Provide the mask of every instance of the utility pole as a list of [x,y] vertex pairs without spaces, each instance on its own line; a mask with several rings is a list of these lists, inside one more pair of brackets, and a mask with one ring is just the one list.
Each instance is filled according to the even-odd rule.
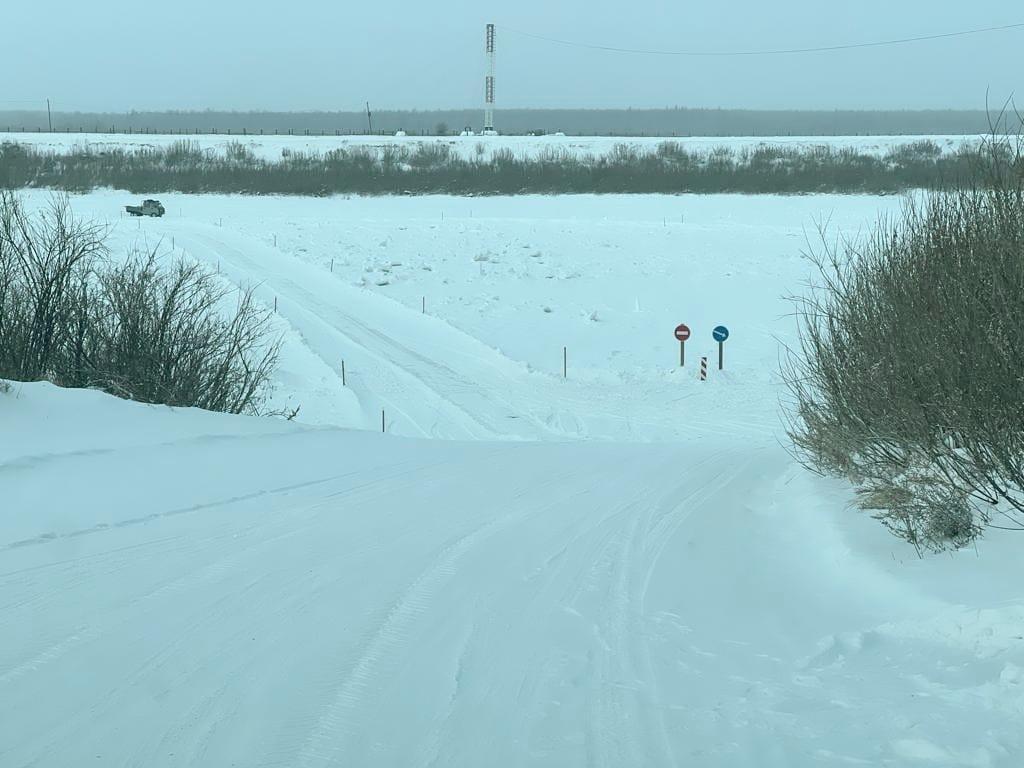
[[48,97],[47,100],[48,126],[50,132],[52,133],[53,129],[52,124],[52,120],[50,100]]
[[372,117],[368,100],[366,103],[366,112],[368,123],[368,130],[370,135],[374,134],[373,133],[372,124]]

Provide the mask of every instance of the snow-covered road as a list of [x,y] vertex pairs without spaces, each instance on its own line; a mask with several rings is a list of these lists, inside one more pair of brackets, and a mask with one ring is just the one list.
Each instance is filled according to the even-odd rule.
[[[71,484],[87,476],[78,493],[80,509],[119,508],[138,517],[112,518],[86,530],[49,524],[34,537],[3,544],[0,603],[6,630],[1,638],[0,763],[62,765],[100,759],[106,765],[478,765],[487,754],[517,756],[510,764],[670,764],[687,746],[670,733],[666,717],[681,691],[662,702],[649,645],[680,628],[646,597],[672,584],[680,571],[670,563],[655,579],[665,547],[685,518],[700,508],[738,512],[737,476],[751,477],[751,458],[725,448],[714,449],[689,469],[676,450],[627,451],[597,446],[567,454],[564,446],[435,444],[427,459],[417,443],[320,430],[233,438],[196,435],[174,443],[68,454],[43,454],[23,464],[17,482],[33,511],[51,509],[67,492],[63,486],[39,492],[41,478],[60,468]],[[172,456],[177,478],[163,477]]]
[[[305,404],[306,424],[146,406],[91,392],[20,383],[0,395],[0,767],[117,767],[548,766],[780,768],[847,765],[1019,767],[1024,750],[1024,603],[1019,586],[1018,539],[993,534],[975,551],[919,561],[868,517],[849,510],[849,487],[805,473],[780,445],[774,374],[779,285],[797,284],[807,268],[799,259],[728,256],[725,264],[689,256],[695,242],[708,250],[744,237],[752,251],[791,242],[792,229],[750,223],[762,204],[728,199],[727,219],[672,231],[657,209],[679,201],[647,200],[658,215],[641,222],[487,221],[482,234],[449,222],[445,244],[422,259],[435,268],[432,295],[461,299],[424,314],[403,295],[363,289],[323,250],[304,255],[306,240],[272,236],[257,215],[221,226],[184,215],[121,227],[173,242],[174,253],[205,261],[235,283],[255,283],[286,338],[279,387]],[[508,226],[545,248],[545,260],[593,258],[585,281],[567,277],[553,316],[504,307],[548,285],[504,251],[489,275],[465,254],[445,265],[442,250],[464,247],[458,237],[489,236],[496,252]],[[701,329],[717,316],[701,293],[724,305],[737,336],[730,368],[704,383],[676,369],[671,338],[673,272],[695,275],[685,299]],[[568,380],[531,362],[572,333],[579,358]],[[645,290],[634,313],[605,312],[599,327],[575,310],[595,295],[610,303]],[[204,197],[180,205],[237,213],[239,200]],[[644,254],[624,267],[614,249],[620,235]],[[402,220],[427,250],[434,225]],[[388,223],[367,219],[354,237],[377,238]],[[274,205],[342,208],[341,201],[269,201]],[[649,326],[668,326],[664,344],[639,341]],[[598,239],[573,253],[571,242],[599,229]],[[112,197],[102,192],[79,202],[108,208]],[[355,207],[420,204],[355,200]],[[378,434],[380,409],[388,413],[387,435]]]
[[[1024,613],[1009,583],[983,612],[942,599],[949,582],[985,584],[967,561],[934,563],[910,576],[869,521],[850,527],[837,488],[811,481],[781,449],[728,440],[676,445],[421,441],[333,429],[314,429],[128,404],[92,393],[68,393],[30,384],[2,397],[0,423],[13,430],[52,417],[50,436],[0,466],[6,510],[18,510],[18,522],[0,543],[0,765],[46,768],[87,763],[115,766],[480,766],[813,766],[852,762],[906,766],[905,755],[948,755],[938,765],[1011,765],[1024,746],[1018,724],[1024,652],[1014,637]],[[967,745],[986,761],[955,758],[949,744]],[[64,448],[63,429],[92,441]],[[984,691],[986,711],[973,705]]]

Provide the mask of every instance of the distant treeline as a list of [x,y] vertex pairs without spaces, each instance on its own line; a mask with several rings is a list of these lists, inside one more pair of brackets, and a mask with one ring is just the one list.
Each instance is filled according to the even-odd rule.
[[[985,111],[947,110],[882,111],[872,110],[801,111],[669,108],[665,109],[569,110],[512,109],[499,111],[495,119],[500,133],[519,135],[535,132],[575,135],[662,136],[752,136],[915,135],[974,135],[989,132],[989,116]],[[179,111],[112,113],[55,112],[50,115],[44,110],[0,112],[0,130],[37,132],[51,129],[61,132],[167,133],[302,134],[391,134],[401,129],[412,135],[451,134],[467,128],[480,131],[482,110],[374,110],[369,121],[365,112],[263,112]]]
[[390,144],[379,147],[358,146],[311,154],[284,150],[280,159],[268,160],[256,157],[248,146],[234,141],[224,153],[205,151],[195,141],[181,140],[163,148],[101,150],[78,146],[71,154],[58,154],[11,142],[0,144],[0,188],[48,188],[76,192],[108,187],[145,195],[166,192],[310,195],[353,194],[450,194],[461,195],[615,193],[889,193],[916,188],[937,188],[972,178],[980,149],[967,144],[951,154],[927,139],[895,148],[881,156],[826,145],[798,148],[763,145],[739,150],[725,147],[695,153],[672,141],[661,142],[653,152],[620,143],[604,156],[578,155],[557,147],[533,156],[517,156],[507,149],[467,158],[454,153],[448,143]]

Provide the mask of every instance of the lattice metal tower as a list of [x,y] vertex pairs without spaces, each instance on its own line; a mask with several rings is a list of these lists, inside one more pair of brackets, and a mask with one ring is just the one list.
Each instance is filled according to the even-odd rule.
[[485,112],[483,132],[486,136],[497,134],[494,126],[495,58],[495,24],[486,24],[486,40],[487,74],[485,80]]

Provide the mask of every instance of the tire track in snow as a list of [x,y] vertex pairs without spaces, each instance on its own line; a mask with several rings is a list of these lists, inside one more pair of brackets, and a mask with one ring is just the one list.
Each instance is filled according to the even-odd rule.
[[[97,725],[119,722],[125,697],[134,689],[159,684],[204,641],[212,648],[245,636],[252,626],[269,627],[258,634],[273,638],[290,629],[289,617],[318,595],[310,588],[308,558],[327,563],[337,556],[336,543],[320,534],[340,500],[378,497],[381,485],[396,489],[409,494],[410,473],[405,469],[334,493],[317,495],[296,505],[261,512],[254,526],[248,519],[232,518],[227,528],[202,541],[203,548],[184,552],[185,562],[161,565],[174,578],[154,584],[144,593],[108,606],[90,620],[91,639],[114,636],[124,641],[129,632],[142,632],[138,641],[127,643],[132,652],[119,662],[126,666],[126,672],[107,683],[87,708],[77,710],[50,733],[50,744],[81,743],[101,737],[92,734]],[[307,558],[287,560],[293,564],[283,579],[277,569],[267,567],[270,553],[278,552],[287,541],[302,541]],[[84,633],[80,632],[40,656],[39,662],[51,663],[86,643]],[[228,675],[249,652],[249,643],[235,643],[234,647],[243,649],[242,656],[216,668]],[[170,621],[173,629],[165,634],[146,635],[148,625]],[[247,694],[247,685],[230,687],[235,703]],[[218,556],[197,568],[189,563],[198,556],[199,564],[210,552]],[[41,668],[38,662],[18,671],[18,677]],[[186,612],[165,611],[166,604],[190,607]],[[256,667],[252,675],[255,680],[263,679],[267,670]],[[198,677],[195,689],[201,693],[206,676]],[[165,730],[162,738],[171,744],[175,738]],[[153,554],[140,551],[137,558],[153,559]],[[181,739],[189,738],[190,728],[181,728]],[[142,744],[135,747],[150,755],[157,755]],[[241,589],[228,589],[232,581],[241,582]],[[188,711],[206,708],[201,700]],[[179,742],[173,751],[180,755],[183,747]],[[326,582],[337,581],[338,576],[331,574]],[[277,655],[286,655],[290,650],[284,647]],[[134,765],[152,762],[141,758]],[[427,471],[443,462],[425,466]],[[360,552],[350,547],[349,556]],[[201,695],[218,698],[216,693]],[[92,559],[95,567],[103,563]],[[235,679],[244,679],[240,671]]]
[[519,513],[512,513],[475,529],[444,548],[431,564],[410,583],[388,610],[385,617],[374,630],[348,672],[339,682],[330,700],[320,713],[297,753],[295,765],[301,768],[317,768],[345,764],[345,751],[357,730],[363,698],[380,674],[380,668],[410,636],[412,626],[428,609],[434,596],[456,573],[459,561],[480,542],[511,524]]
[[86,643],[98,637],[101,633],[93,626],[84,626],[48,647],[34,657],[24,662],[14,666],[0,675],[0,686],[10,683],[23,676],[33,672],[63,656],[76,646]]
[[[444,436],[499,439],[511,436],[507,431],[486,423],[486,414],[492,409],[515,412],[507,402],[486,402],[486,408],[467,409],[466,404],[453,399],[450,393],[459,392],[486,400],[496,390],[465,379],[443,363],[420,355],[393,337],[369,326],[337,305],[327,305],[311,291],[288,278],[284,277],[264,282],[289,301],[279,305],[279,313],[292,312],[302,314],[305,324],[312,323],[325,327],[330,334],[342,337],[343,346],[355,347],[374,360],[377,367],[372,387],[361,399],[368,417],[373,412],[368,402],[386,402],[393,412],[401,413],[424,437],[437,436],[436,417],[433,425],[423,424],[402,405],[382,393],[390,391],[401,392],[410,387],[421,392],[425,403],[434,401],[442,408],[454,410],[445,421],[450,425],[459,425],[461,431],[451,432]],[[208,252],[237,271],[252,275],[257,267],[250,258],[233,246],[208,235],[195,233],[184,243],[198,245],[198,250]],[[414,402],[415,398],[404,397],[405,401]],[[331,318],[342,321],[338,325]],[[332,370],[334,366],[324,360]]]
[[652,741],[656,738],[662,746],[664,764],[678,766],[672,739],[664,717],[666,711],[662,701],[658,678],[655,673],[649,639],[651,624],[645,605],[650,582],[666,547],[677,531],[700,510],[706,509],[709,502],[733,484],[754,461],[748,454],[734,456],[731,451],[719,451],[693,466],[695,476],[706,476],[706,469],[711,465],[726,466],[714,473],[699,488],[680,494],[683,478],[678,481],[671,493],[660,494],[642,531],[642,535],[633,542],[634,548],[641,558],[644,567],[632,576],[640,576],[638,584],[631,584],[633,612],[638,619],[639,630],[632,634],[634,645],[630,650],[633,659],[642,669],[651,697],[651,720],[646,724]]
[[[116,625],[103,626],[102,617],[93,616],[88,623],[77,628],[27,660],[17,663],[0,674],[0,685],[11,682],[58,660],[75,649],[135,620],[134,612],[163,597],[194,591],[200,585],[213,583],[237,570],[238,564],[255,553],[272,548],[280,541],[304,533],[319,524],[314,513],[318,509],[336,504],[339,499],[359,493],[371,492],[380,487],[393,487],[394,481],[408,475],[402,464],[399,469],[368,481],[353,484],[338,492],[323,495],[323,499],[294,508],[291,515],[261,515],[256,524],[239,530],[237,521],[228,519],[199,541],[192,541],[183,536],[173,536],[104,551],[78,558],[24,569],[36,572],[60,565],[88,564],[88,573],[75,575],[77,587],[84,590],[91,582],[108,578],[119,571],[137,564],[142,557],[148,560],[174,555],[192,559],[214,552],[222,555],[198,569],[193,568],[168,581],[159,582],[104,609],[105,614],[121,613],[121,621]],[[242,501],[324,486],[357,476],[355,471],[302,482],[286,484],[242,497],[233,497],[168,513],[158,513],[139,520],[144,521],[201,509],[210,510],[231,506]],[[37,592],[34,597],[7,607],[7,617],[13,619],[12,608],[42,610],[44,596]],[[296,528],[294,516],[296,509],[307,519]],[[224,542],[243,545],[224,553]],[[136,525],[138,520],[130,520],[125,525],[101,529],[107,530]],[[151,549],[153,545],[172,544],[173,548]],[[444,462],[435,462],[422,468],[428,471]],[[14,571],[2,576],[18,575],[23,571]],[[27,587],[33,586],[35,580],[24,582]],[[58,599],[61,595],[54,593],[49,599]],[[112,558],[116,558],[116,564],[110,569]]]
[[[591,703],[591,728],[588,732],[588,765],[614,767],[621,765],[676,765],[676,760],[665,722],[647,636],[648,628],[642,600],[662,550],[671,536],[664,522],[671,519],[673,532],[734,479],[740,469],[720,471],[678,501],[670,500],[666,508],[666,495],[651,490],[631,507],[647,510],[632,516],[628,528],[610,541],[603,554],[608,567],[605,595],[601,603],[603,610],[595,629],[599,644],[591,661],[595,679],[604,681]],[[721,463],[722,453],[716,452],[690,467],[687,475],[703,478],[707,468]]]
[[[452,664],[451,681],[451,689],[447,699],[444,713],[439,722],[428,733],[425,740],[426,744],[419,750],[423,758],[415,763],[422,768],[438,768],[444,765],[443,756],[446,732],[449,728],[451,719],[461,691],[466,657],[471,647],[476,627],[471,622],[461,632]],[[473,610],[474,615],[479,611]]]
[[[172,231],[181,244],[208,263],[223,263],[235,277],[263,287],[258,291],[265,302],[280,296],[278,314],[331,371],[342,356],[354,361],[361,370],[350,370],[348,387],[361,403],[364,429],[379,426],[380,407],[397,416],[388,422],[403,425],[403,433],[443,439],[607,439],[642,440],[693,437],[713,432],[718,436],[747,437],[750,430],[733,427],[728,419],[706,420],[685,413],[674,427],[665,429],[659,410],[620,412],[621,390],[605,391],[599,387],[564,386],[561,378],[498,366],[502,354],[450,324],[423,325],[419,313],[374,292],[361,292],[342,282],[331,282],[324,269],[242,234],[195,223],[175,222]],[[381,327],[371,326],[349,308],[343,297],[352,293],[369,306],[382,308],[390,319]],[[442,350],[427,356],[402,340],[421,331],[444,332]],[[401,331],[390,327],[399,322],[395,313],[403,314]],[[758,425],[758,432],[771,433],[767,425]],[[634,426],[643,426],[641,435],[635,435]]]

